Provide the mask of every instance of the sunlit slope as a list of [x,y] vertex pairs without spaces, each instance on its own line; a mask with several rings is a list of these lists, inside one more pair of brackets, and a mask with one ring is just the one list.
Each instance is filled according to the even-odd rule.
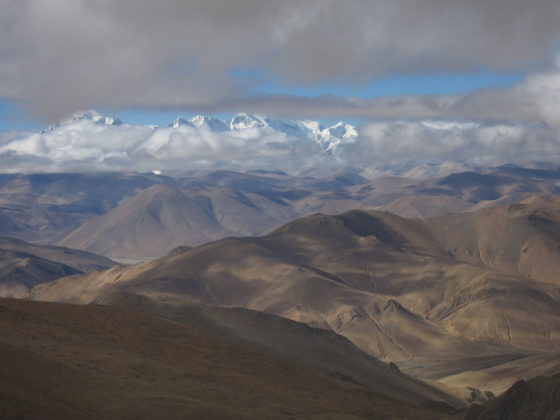
[[[464,359],[462,370],[470,368],[469,358],[511,354],[529,354],[557,349],[560,343],[560,309],[557,270],[560,259],[559,213],[560,203],[552,197],[536,197],[517,205],[423,220],[403,218],[387,212],[352,211],[338,216],[314,215],[297,220],[263,237],[222,240],[192,249],[180,250],[154,261],[129,267],[117,267],[102,273],[65,278],[35,289],[32,295],[38,299],[84,303],[99,301],[116,289],[158,298],[178,298],[221,306],[242,307],[278,315],[339,333],[370,354],[408,366],[413,360],[417,368],[420,361],[452,364]],[[440,367],[443,377],[450,373]]]

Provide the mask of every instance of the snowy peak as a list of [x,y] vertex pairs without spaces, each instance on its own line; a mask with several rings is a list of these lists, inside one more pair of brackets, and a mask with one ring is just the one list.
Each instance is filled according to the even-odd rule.
[[204,129],[215,132],[222,132],[228,130],[228,124],[225,122],[217,118],[209,116],[198,115],[188,119],[181,117],[178,118],[168,125],[169,128],[177,129],[181,127],[187,127],[197,129],[199,130]]
[[269,127],[274,130],[283,133],[286,137],[307,138],[315,139],[316,135],[315,131],[309,128],[301,121],[291,121],[277,120],[266,118],[266,121]]
[[207,130],[213,132],[231,132],[234,136],[247,130],[260,132],[264,135],[269,134],[280,134],[287,138],[309,139],[320,145],[325,152],[332,153],[342,144],[354,142],[358,138],[358,133],[355,127],[349,124],[341,122],[326,128],[319,122],[311,120],[286,120],[274,119],[264,115],[257,114],[239,113],[227,122],[214,117],[199,115],[188,120],[180,117],[168,126],[176,129],[182,126],[186,126],[198,130]]
[[328,128],[322,131],[323,136],[329,136],[344,139],[355,137],[357,137],[358,133],[354,126],[347,124],[343,122],[340,122],[335,125]]
[[198,115],[189,120],[192,125],[196,128],[205,128],[211,131],[221,132],[228,130],[228,125],[223,121],[215,117]]
[[249,114],[245,113],[238,113],[230,122],[230,130],[237,130],[256,129],[254,128],[261,129],[267,127],[268,123],[266,122],[265,118],[258,115]]
[[[227,133],[233,136],[246,136],[245,131],[250,131],[250,137],[261,136],[280,135],[288,141],[298,139],[305,139],[318,144],[323,151],[329,153],[334,153],[340,145],[354,142],[358,135],[357,130],[351,125],[341,122],[326,128],[319,122],[310,120],[291,120],[275,119],[268,116],[259,114],[239,113],[230,120],[223,120],[212,116],[198,115],[188,119],[184,117],[177,118],[166,127],[167,130],[182,130],[189,136],[205,135],[203,133]],[[123,124],[119,119],[104,116],[93,110],[74,113],[70,118],[57,125],[49,127],[44,133],[58,131],[63,132],[76,130],[83,132],[89,131],[96,132],[103,131]],[[144,126],[156,133],[161,128],[157,126]]]
[[343,144],[355,142],[358,136],[358,133],[355,127],[349,124],[339,122],[337,124],[322,130],[317,134],[317,141],[325,151],[331,153],[335,152],[338,147]]
[[97,125],[117,126],[122,125],[122,121],[118,119],[102,115],[92,110],[80,112],[74,114],[67,120],[61,123],[61,125],[65,125],[79,123],[83,121],[90,121]]
[[182,126],[187,126],[193,128],[194,128],[194,126],[190,121],[185,118],[181,117],[179,117],[170,124],[168,126],[169,128],[173,128],[176,129]]
[[80,125],[85,124],[92,124],[98,126],[119,126],[123,124],[123,123],[120,119],[104,116],[93,110],[89,110],[87,111],[81,111],[75,113],[67,119],[58,124],[50,125],[46,130],[42,130],[41,133],[51,132],[61,128]]
[[358,132],[354,126],[343,122],[340,122],[330,127],[323,128],[322,124],[316,121],[308,120],[277,120],[266,116],[242,113],[235,116],[230,122],[230,130],[235,131],[252,130],[257,129],[271,131],[283,134],[284,136],[292,138],[307,138],[312,140],[321,145],[322,149],[332,153],[341,144],[354,142],[358,136]]
[[318,135],[324,128],[322,124],[316,121],[310,120],[300,120],[299,123],[301,127],[303,127],[310,132],[315,134]]

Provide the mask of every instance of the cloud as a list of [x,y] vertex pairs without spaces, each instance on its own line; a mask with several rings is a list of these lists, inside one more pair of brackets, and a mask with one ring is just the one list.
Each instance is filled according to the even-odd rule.
[[397,166],[402,162],[429,163],[440,164],[446,162],[454,162],[480,166],[492,166],[533,161],[548,162],[556,162],[560,154],[560,130],[541,124],[459,122],[439,121],[401,121],[386,123],[371,123],[364,126],[361,131],[360,141],[347,146],[346,156],[354,162],[365,164],[379,160],[388,166]]
[[160,170],[168,174],[193,170],[210,170],[226,168],[232,170],[264,169],[279,170],[300,175],[312,170],[333,171],[350,166],[360,168],[372,176],[382,174],[404,175],[417,177],[447,173],[472,167],[483,167],[514,163],[522,164],[532,161],[556,164],[560,158],[560,129],[541,123],[458,121],[437,119],[384,121],[366,123],[356,131],[350,126],[338,125],[322,130],[320,124],[312,121],[283,121],[260,117],[246,116],[250,123],[261,122],[261,126],[249,124],[232,129],[212,131],[209,125],[196,126],[188,122],[178,126],[161,127],[129,125],[92,113],[86,113],[39,133],[12,133],[0,139],[0,162],[3,172],[36,172],[147,171]]
[[553,62],[544,68],[531,73],[522,81],[510,87],[499,89],[493,88],[477,90],[468,94],[456,95],[434,95],[404,96],[372,99],[352,98],[330,95],[312,98],[284,95],[272,95],[257,97],[240,97],[222,107],[218,106],[219,111],[240,108],[252,112],[267,112],[272,114],[307,117],[360,118],[371,120],[432,119],[473,120],[497,123],[504,121],[529,123],[534,122],[542,122],[551,127],[560,127],[560,55]]
[[110,171],[117,170],[150,171],[156,169],[164,169],[168,171],[180,171],[202,169],[216,169],[222,167],[245,169],[267,168],[271,166],[289,169],[311,165],[316,158],[321,158],[321,144],[316,140],[305,136],[299,137],[287,135],[283,132],[270,127],[238,129],[225,131],[213,132],[207,126],[197,127],[182,125],[175,128],[122,124],[93,112],[87,112],[42,132],[5,135],[0,144],[0,161],[4,172]]
[[[332,0],[283,1],[261,0],[165,0],[3,0],[0,21],[0,97],[13,99],[43,118],[56,120],[78,109],[134,106],[156,109],[186,109],[199,111],[238,110],[243,104],[260,103],[272,108],[298,101],[300,111],[308,114],[320,112],[310,107],[316,103],[332,114],[337,109],[349,113],[389,116],[390,111],[402,113],[407,109],[386,102],[371,104],[340,100],[306,101],[302,98],[276,97],[252,98],[250,94],[251,79],[246,83],[229,76],[232,69],[261,69],[265,74],[282,82],[303,84],[333,81],[351,84],[394,73],[466,72],[479,70],[524,71],[537,69],[549,60],[560,39],[560,29],[556,19],[560,14],[560,4],[555,0],[540,0],[538,6],[522,0],[375,0],[355,0],[344,2]],[[406,99],[406,106],[428,113],[440,111],[419,100]]]

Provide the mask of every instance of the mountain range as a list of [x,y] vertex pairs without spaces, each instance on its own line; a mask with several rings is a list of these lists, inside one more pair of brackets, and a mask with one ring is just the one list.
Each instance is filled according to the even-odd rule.
[[[158,173],[7,174],[0,176],[0,235],[0,264],[0,294],[21,299],[0,301],[0,320],[9,334],[4,337],[5,361],[0,396],[12,413],[80,413],[84,416],[132,416],[131,402],[145,399],[145,382],[157,383],[169,397],[147,404],[174,415],[188,406],[198,414],[226,406],[240,416],[282,416],[275,406],[261,405],[247,396],[261,389],[300,407],[290,415],[316,417],[320,406],[297,398],[291,376],[326,395],[336,416],[403,418],[417,411],[419,418],[489,418],[493,415],[514,416],[511,407],[519,405],[515,412],[554,413],[554,395],[543,391],[560,369],[560,298],[557,274],[560,270],[560,172],[507,166],[479,172],[468,171],[423,181],[400,177],[367,178],[353,168],[327,176],[295,176],[277,171],[202,171],[175,178]],[[122,404],[112,398],[119,390],[107,387],[107,392],[73,392],[74,406],[65,398],[77,379],[98,389],[101,382],[126,381]],[[202,370],[178,362],[169,347],[181,337],[203,349],[193,360]],[[209,342],[227,349],[208,380],[200,372],[210,369],[203,360]],[[227,386],[241,387],[239,398],[252,408],[245,412],[237,403],[216,404],[227,396]],[[77,356],[92,341],[100,345],[90,350],[103,355],[96,366]],[[120,344],[98,333],[108,325],[107,316],[119,320],[123,330],[111,327]],[[243,373],[259,370],[268,365],[277,385],[270,388],[262,376]],[[133,339],[124,329],[130,329],[139,337],[158,337],[157,349],[145,338]],[[65,373],[62,381],[48,379],[54,367]],[[9,386],[18,371],[27,378],[15,388]],[[61,389],[39,397],[34,390],[39,387]],[[186,388],[191,396],[188,404],[181,396]],[[58,302],[52,307],[32,300]],[[148,357],[158,350],[164,359]],[[103,369],[111,365],[118,377]],[[16,357],[27,348],[24,360]],[[98,254],[115,257],[120,264]],[[169,372],[186,372],[181,378]]]
[[[192,248],[182,247],[157,260],[131,266],[117,266],[106,271],[68,277],[35,286],[30,295],[33,299],[84,304],[114,302],[114,294],[124,291],[163,303],[182,304],[194,302],[225,307],[240,307],[277,315],[343,335],[363,351],[388,362],[396,363],[403,371],[426,380],[436,380],[461,399],[474,399],[469,390],[476,383],[480,392],[501,393],[528,371],[552,374],[559,368],[560,302],[557,274],[560,269],[560,202],[552,196],[541,195],[526,200],[520,204],[423,219],[407,219],[385,211],[352,211],[334,216],[315,214],[292,222],[262,237],[230,238]],[[501,365],[508,373],[488,378]]]
[[[506,164],[545,169],[555,169],[553,133],[545,127],[540,128],[542,136],[532,142],[524,136],[532,130],[520,124],[503,122],[492,124],[473,122],[425,120],[364,122],[356,126],[347,122],[317,121],[301,119],[278,119],[266,115],[240,113],[225,120],[207,115],[183,117],[158,125],[128,123],[118,118],[102,115],[94,111],[78,112],[66,120],[36,132],[10,132],[3,136],[0,145],[0,164],[4,173],[76,172],[83,173],[117,171],[158,172],[178,178],[195,171],[229,170],[243,171],[264,169],[285,172],[295,176],[323,176],[339,172],[350,166],[355,167],[368,179],[383,176],[400,176],[417,179],[437,178],[458,172],[479,171]],[[533,153],[524,153],[528,147]]]
[[[158,166],[175,175],[184,171],[186,164],[198,169],[208,168],[208,160],[228,162],[230,168],[235,161],[243,162],[252,167],[251,161],[259,162],[258,167],[267,167],[263,163],[269,160],[306,158],[312,156],[322,156],[335,163],[329,156],[336,154],[341,146],[354,143],[359,135],[357,129],[352,125],[342,122],[326,127],[320,122],[308,120],[279,120],[263,115],[240,113],[227,120],[221,120],[215,117],[199,115],[188,119],[180,117],[165,126],[126,124],[118,119],[101,115],[94,111],[78,112],[66,120],[36,133],[21,133],[0,144],[0,158],[5,170],[10,171],[10,162],[18,162],[16,172],[28,171],[37,172],[37,167],[56,168],[61,168],[63,172],[69,172],[71,168],[78,172],[94,172],[128,168],[151,170],[159,170]],[[302,168],[293,167],[296,172],[301,172]]]
[[480,172],[464,172],[422,181],[399,177],[383,177],[369,180],[351,168],[343,172],[321,177],[299,177],[277,172],[255,171],[248,172],[216,171],[197,173],[178,178],[152,173],[125,173],[0,175],[0,234],[39,244],[53,244],[90,251],[123,261],[150,259],[161,256],[178,246],[194,246],[226,237],[264,234],[294,219],[317,212],[335,214],[354,209],[384,209],[405,217],[428,217],[453,212],[470,211],[518,202],[537,193],[560,194],[560,172],[555,170],[529,169],[505,166]]
[[265,133],[275,133],[289,138],[310,139],[319,144],[325,152],[334,152],[339,144],[346,142],[352,142],[356,140],[358,133],[355,127],[342,121],[325,128],[320,122],[309,120],[295,120],[289,121],[274,119],[265,115],[240,113],[228,120],[223,120],[209,116],[198,115],[188,119],[180,117],[167,126],[176,130],[183,127],[200,131],[219,132],[241,133],[249,131]]

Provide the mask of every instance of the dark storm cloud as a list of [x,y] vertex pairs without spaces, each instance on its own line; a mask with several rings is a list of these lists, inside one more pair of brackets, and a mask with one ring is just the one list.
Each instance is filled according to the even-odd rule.
[[[227,76],[232,69],[259,69],[283,82],[311,83],[335,80],[340,83],[356,83],[392,73],[465,72],[476,70],[512,71],[537,69],[550,59],[560,37],[557,19],[560,14],[560,4],[555,0],[540,0],[538,4],[517,0],[355,0],[343,2],[333,0],[285,1],[239,0],[167,0],[0,0],[0,96],[18,101],[38,115],[51,119],[57,119],[78,109],[97,107],[122,107],[137,106],[158,109],[221,110],[255,102],[274,108],[290,101],[298,102],[302,112],[317,113],[309,108],[317,103],[333,113],[337,110],[359,114],[404,114],[410,108],[438,114],[442,100],[435,99],[435,106],[426,100],[404,99],[402,103],[366,103],[349,99],[323,98],[313,101],[283,97],[250,98],[246,93],[246,85]],[[471,98],[466,98],[461,104],[467,111]]]

